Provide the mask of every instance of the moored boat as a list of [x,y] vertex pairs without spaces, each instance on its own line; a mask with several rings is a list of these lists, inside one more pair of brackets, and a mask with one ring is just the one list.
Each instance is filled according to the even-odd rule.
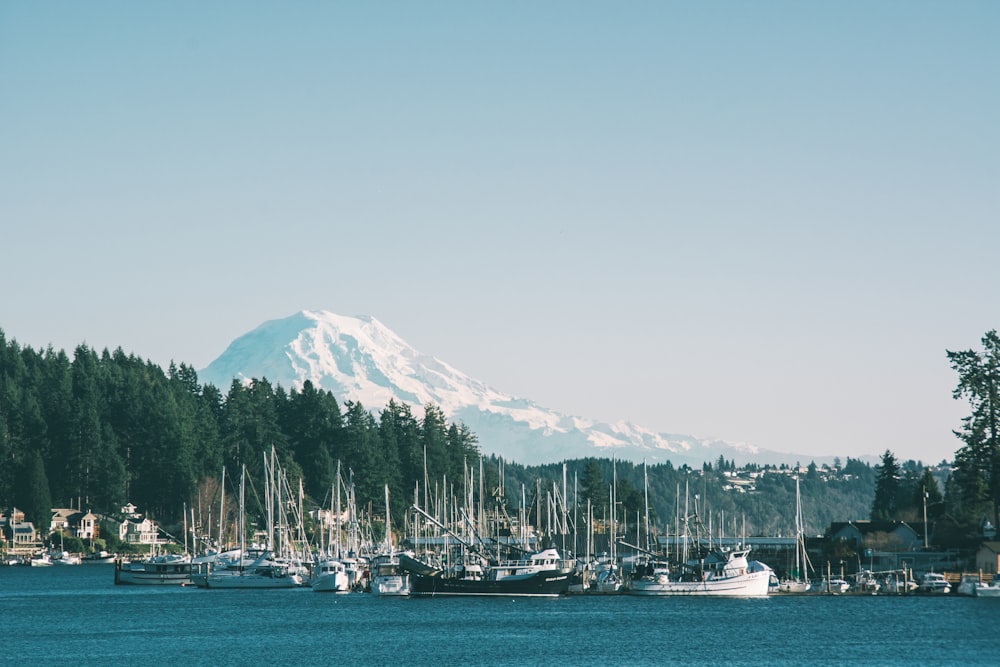
[[382,552],[374,557],[372,561],[370,589],[373,594],[381,596],[408,596],[410,592],[410,574],[401,567],[393,538],[390,509],[389,508],[389,492],[388,485],[385,485],[385,537]]
[[524,560],[491,562],[471,562],[447,571],[420,561],[408,554],[399,554],[400,567],[410,574],[410,594],[416,596],[451,595],[460,596],[558,596],[567,593],[574,567],[573,561],[563,560],[557,550],[551,548],[528,555]]
[[850,585],[846,580],[841,577],[836,576],[824,577],[817,585],[816,588],[817,592],[833,594],[842,594],[847,593],[850,589]]
[[1000,597],[1000,574],[995,574],[989,583],[982,582],[977,584],[975,588],[975,597]]
[[115,561],[114,581],[116,585],[192,585],[192,572],[198,568],[192,563],[190,557],[182,554],[156,556],[143,560],[126,561],[119,559]]
[[347,572],[344,563],[334,558],[327,558],[317,562],[311,575],[310,584],[313,591],[320,592],[350,592],[350,586]]
[[951,585],[946,579],[943,574],[931,571],[924,574],[920,581],[917,590],[918,593],[935,595],[940,594],[946,594],[950,593],[952,589]]
[[45,567],[53,565],[51,557],[48,553],[43,553],[35,556],[30,559],[30,565],[33,567]]
[[377,558],[372,562],[371,587],[371,592],[376,595],[383,596],[408,596],[410,592],[410,573],[402,568],[397,554],[385,557]]
[[981,582],[981,577],[977,574],[963,574],[958,585],[955,589],[955,593],[959,595],[971,596],[975,596],[977,588]]
[[302,587],[304,583],[302,576],[288,563],[273,560],[270,553],[266,552],[250,565],[245,567],[241,563],[234,569],[212,569],[205,578],[204,587],[211,589],[265,589]]
[[115,562],[115,555],[103,550],[98,552],[89,553],[83,556],[81,560],[81,564],[111,564]]
[[751,561],[747,558],[751,549],[747,547],[732,549],[713,549],[700,559],[690,559],[674,571],[664,564],[660,564],[649,574],[633,579],[629,588],[630,594],[649,596],[677,596],[682,595],[744,597],[767,597],[772,573],[771,568],[758,561]]

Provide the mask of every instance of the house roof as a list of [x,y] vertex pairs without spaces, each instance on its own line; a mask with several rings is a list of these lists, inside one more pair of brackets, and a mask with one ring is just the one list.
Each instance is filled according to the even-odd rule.
[[834,522],[830,524],[827,535],[833,535],[843,530],[848,527],[852,527],[864,536],[875,533],[891,533],[901,528],[907,529],[915,534],[919,534],[914,528],[905,522],[901,521],[882,521],[856,520],[845,522]]
[[979,550],[986,549],[991,551],[996,554],[1000,554],[1000,541],[987,541],[989,542],[984,542],[980,545]]

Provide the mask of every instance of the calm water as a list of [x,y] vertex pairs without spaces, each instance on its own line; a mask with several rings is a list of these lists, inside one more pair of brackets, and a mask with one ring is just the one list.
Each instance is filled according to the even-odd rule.
[[362,594],[317,594],[308,589],[261,591],[221,591],[184,588],[114,587],[112,565],[86,565],[43,568],[0,567],[0,664],[231,665],[543,665],[718,665],[1000,665],[1000,599],[888,597],[778,597],[756,600],[611,597],[574,597],[551,599],[391,599]]

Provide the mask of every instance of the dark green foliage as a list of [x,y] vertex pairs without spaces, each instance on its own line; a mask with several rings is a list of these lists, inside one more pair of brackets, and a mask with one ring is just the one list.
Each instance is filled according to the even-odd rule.
[[877,476],[874,499],[870,515],[872,520],[895,520],[898,506],[900,480],[899,482],[900,470],[894,456],[890,451],[886,450],[882,457],[881,465],[876,468]]
[[994,524],[998,524],[1000,505],[1000,337],[994,329],[982,337],[983,350],[947,351],[947,357],[959,377],[957,386],[953,392],[953,398],[967,400],[972,413],[963,419],[962,427],[954,433],[964,444],[956,454],[954,480],[949,497],[951,514],[960,522],[971,527],[985,515],[991,517]]
[[29,454],[18,475],[18,482],[15,486],[15,493],[20,500],[20,508],[24,512],[26,520],[31,522],[37,527],[48,528],[52,515],[52,500],[42,458],[39,452]]

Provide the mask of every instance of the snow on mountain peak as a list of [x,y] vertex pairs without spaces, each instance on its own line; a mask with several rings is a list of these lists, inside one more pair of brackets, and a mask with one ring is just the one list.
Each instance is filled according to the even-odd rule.
[[355,401],[376,414],[393,399],[410,405],[418,416],[426,404],[435,403],[452,421],[465,423],[479,438],[481,449],[523,464],[535,464],[591,456],[607,456],[655,462],[696,463],[717,458],[721,450],[728,459],[741,447],[726,443],[657,433],[622,421],[611,424],[563,415],[539,406],[529,400],[502,393],[431,356],[420,353],[373,316],[350,317],[323,310],[304,310],[287,318],[269,321],[235,340],[216,360],[198,374],[201,380],[225,388],[235,379],[265,378],[275,384],[298,389],[309,379],[316,387],[331,391],[338,401]]

